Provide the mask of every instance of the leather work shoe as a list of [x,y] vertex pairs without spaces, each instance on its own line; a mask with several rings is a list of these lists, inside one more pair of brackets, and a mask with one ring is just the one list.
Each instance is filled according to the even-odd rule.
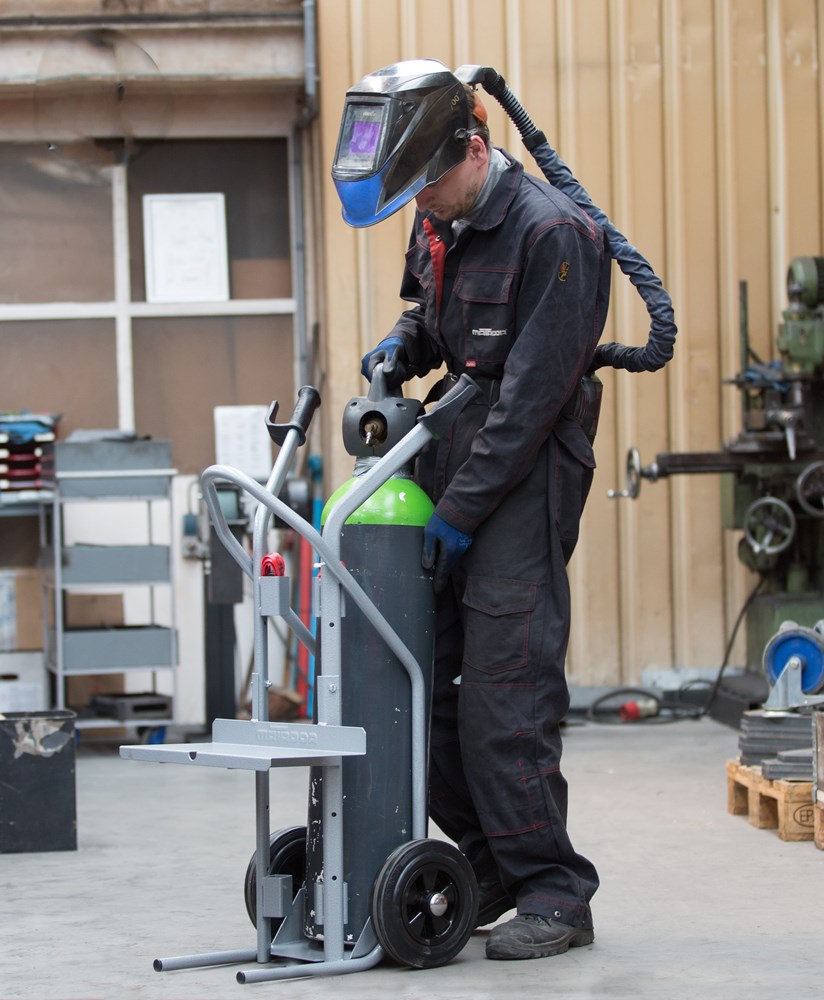
[[504,914],[515,907],[515,901],[507,892],[497,878],[479,879],[478,886],[479,903],[478,914],[475,926],[482,927],[495,921]]
[[486,942],[486,958],[498,960],[509,960],[528,959],[552,956],[564,953],[570,948],[591,944],[595,938],[593,928],[577,928],[552,919],[533,914],[520,914],[509,921],[492,929]]

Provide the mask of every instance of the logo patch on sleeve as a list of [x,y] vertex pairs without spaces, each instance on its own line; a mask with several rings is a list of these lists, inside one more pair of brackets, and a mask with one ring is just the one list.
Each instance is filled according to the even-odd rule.
[[567,280],[570,272],[570,266],[569,262],[565,261],[561,263],[558,274],[559,281],[564,282]]

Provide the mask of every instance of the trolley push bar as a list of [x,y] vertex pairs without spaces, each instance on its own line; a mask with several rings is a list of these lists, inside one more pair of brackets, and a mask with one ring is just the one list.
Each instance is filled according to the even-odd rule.
[[[217,535],[254,586],[254,668],[252,676],[252,720],[215,719],[210,743],[122,746],[119,754],[127,759],[251,770],[255,772],[256,812],[255,872],[257,948],[156,959],[153,967],[159,971],[256,961],[266,966],[274,956],[290,964],[238,972],[239,983],[358,971],[376,965],[384,954],[369,923],[353,949],[344,949],[345,889],[343,874],[343,758],[366,754],[366,732],[361,728],[341,725],[341,622],[344,593],[360,610],[405,669],[411,688],[412,771],[412,839],[426,836],[426,725],[425,682],[418,662],[340,560],[340,536],[346,520],[393,475],[409,463],[430,439],[441,437],[478,390],[465,374],[447,394],[388,452],[330,509],[321,534],[280,499],[278,495],[320,399],[315,388],[302,387],[292,419],[285,425],[276,425],[277,403],[272,404],[266,427],[281,449],[265,487],[235,468],[219,465],[208,467],[201,476],[204,498]],[[267,531],[273,513],[313,546],[322,564],[319,599],[324,659],[316,696],[317,724],[269,722],[268,713],[268,617],[280,616],[312,654],[315,650],[315,639],[289,605],[289,578],[261,575],[260,568],[267,544]],[[299,939],[303,889],[292,899],[289,876],[270,874],[269,769],[276,766],[321,766],[324,777],[323,830],[323,943]],[[230,531],[216,491],[219,482],[231,482],[257,500],[251,557]],[[283,918],[273,942],[272,919]]]

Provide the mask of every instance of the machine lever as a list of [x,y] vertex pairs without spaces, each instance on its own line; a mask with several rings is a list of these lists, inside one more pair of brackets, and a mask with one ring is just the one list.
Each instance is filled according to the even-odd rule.
[[790,462],[795,461],[796,457],[796,434],[794,424],[788,424],[785,428],[785,437],[787,445],[788,455]]

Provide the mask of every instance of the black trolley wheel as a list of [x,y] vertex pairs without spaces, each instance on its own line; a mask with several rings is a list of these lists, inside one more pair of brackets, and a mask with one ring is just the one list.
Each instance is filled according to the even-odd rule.
[[[293,895],[296,895],[304,879],[306,856],[306,840],[307,830],[305,826],[297,826],[273,832],[270,836],[270,846],[268,875],[291,875],[293,879]],[[253,852],[244,879],[244,896],[247,912],[253,925],[257,926],[257,896],[256,892],[257,854]],[[276,932],[282,921],[278,919],[272,919],[272,935]]]
[[478,891],[474,872],[465,857],[452,845],[438,840],[424,839],[407,842],[392,852],[377,875],[370,900],[370,910],[373,926],[379,943],[387,954],[398,963],[413,968],[434,968],[448,963],[464,948],[475,927],[478,909]]

